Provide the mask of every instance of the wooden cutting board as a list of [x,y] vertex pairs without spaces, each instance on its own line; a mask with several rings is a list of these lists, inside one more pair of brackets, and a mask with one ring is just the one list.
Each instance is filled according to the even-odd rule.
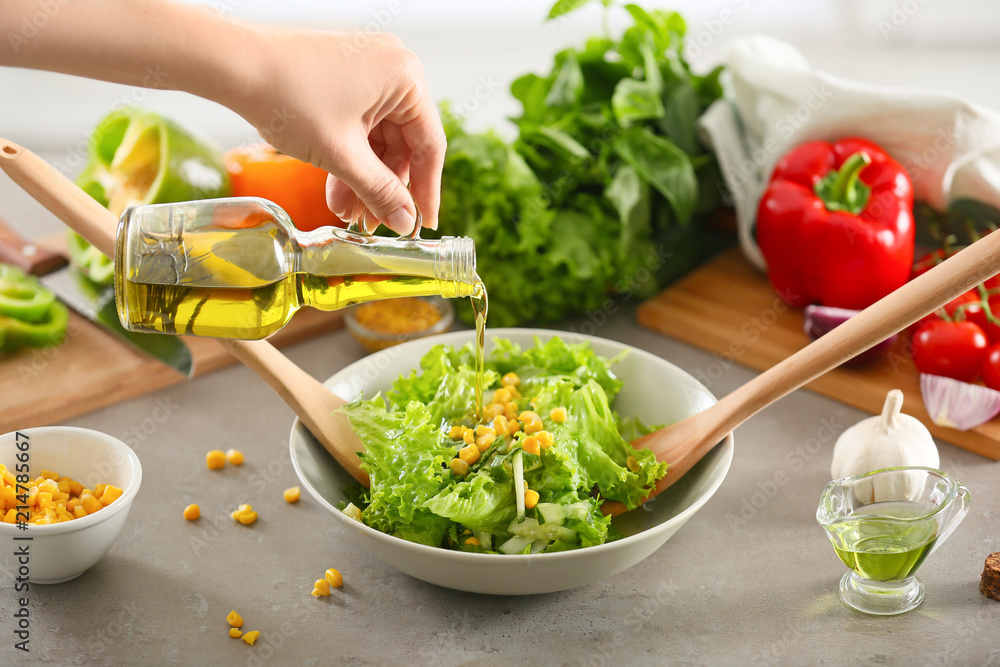
[[[59,346],[42,349],[24,349],[8,355],[0,354],[0,433],[36,426],[49,425],[187,380],[184,375],[135,349],[72,311],[66,340]],[[343,326],[343,311],[325,313],[307,307],[297,313],[286,327],[268,340],[279,347],[314,337]],[[195,367],[195,378],[237,361],[217,341],[207,338],[183,337],[191,352]],[[55,239],[44,239],[41,244],[61,250],[62,235]]]
[[[736,363],[761,371],[770,368],[810,342],[803,331],[803,311],[788,307],[773,291],[766,277],[747,262],[737,248],[720,255],[641,305],[637,311],[640,324],[711,352],[713,361],[692,374],[708,388],[731,364]],[[1000,417],[968,431],[961,431],[934,425],[924,406],[919,386],[919,376],[908,349],[908,336],[898,338],[888,354],[865,366],[839,368],[818,378],[806,386],[811,390],[875,414],[880,412],[887,392],[896,387],[905,395],[904,411],[920,419],[935,437],[995,460],[1000,460]]]

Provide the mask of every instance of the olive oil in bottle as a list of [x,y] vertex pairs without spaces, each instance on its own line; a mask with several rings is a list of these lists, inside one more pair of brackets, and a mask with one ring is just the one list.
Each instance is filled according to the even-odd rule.
[[367,301],[407,296],[486,297],[475,269],[474,243],[468,238],[445,237],[439,240],[403,240],[361,235],[330,227],[300,233],[281,209],[267,201],[250,197],[137,207],[126,211],[120,222],[116,252],[116,298],[121,323],[129,330],[252,340],[264,338],[283,328],[299,308],[306,306],[328,311]]

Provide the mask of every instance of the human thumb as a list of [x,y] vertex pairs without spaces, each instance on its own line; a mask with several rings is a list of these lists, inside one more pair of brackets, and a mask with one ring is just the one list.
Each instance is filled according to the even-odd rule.
[[370,146],[366,142],[346,152],[351,158],[342,162],[335,175],[348,185],[376,218],[398,234],[405,235],[412,232],[415,222],[415,209],[412,197],[403,183],[371,150]]

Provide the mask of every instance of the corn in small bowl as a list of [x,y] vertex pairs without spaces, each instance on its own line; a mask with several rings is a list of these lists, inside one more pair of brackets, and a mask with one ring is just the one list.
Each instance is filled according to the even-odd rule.
[[[112,436],[85,428],[56,426],[25,429],[0,435],[0,462],[16,480],[34,486],[34,481],[43,471],[56,471],[59,475],[86,487],[95,493],[85,494],[90,497],[67,511],[57,513],[66,520],[43,524],[28,522],[24,529],[16,523],[0,522],[0,567],[12,577],[24,577],[33,584],[61,583],[77,577],[96,564],[110,549],[119,536],[141,482],[141,465],[135,453],[127,445]],[[24,489],[14,486],[16,506],[24,507],[27,495],[17,498]],[[5,492],[0,500],[4,505],[4,517],[9,514],[11,500]],[[58,507],[59,490],[50,494],[53,506]],[[33,509],[42,504],[35,498]],[[17,480],[17,474],[28,476]],[[74,511],[78,506],[85,511]]]
[[353,337],[369,352],[375,352],[411,340],[446,332],[450,329],[454,321],[454,306],[451,301],[437,296],[424,297],[407,297],[362,303],[347,310],[345,316],[346,327]]

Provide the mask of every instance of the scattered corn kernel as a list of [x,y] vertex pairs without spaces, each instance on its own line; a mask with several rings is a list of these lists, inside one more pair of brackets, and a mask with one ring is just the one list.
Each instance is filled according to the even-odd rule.
[[480,545],[480,541],[475,537],[469,537],[464,543],[465,545],[472,546],[478,546]]
[[473,432],[471,429],[467,429],[463,434],[463,442],[468,445],[472,445],[475,441],[475,437]]
[[239,629],[235,627],[231,628],[230,627],[229,633],[230,637],[235,638],[239,638],[242,636],[243,632]]
[[491,446],[497,435],[491,430],[490,433],[479,436],[476,440],[475,445],[480,452],[484,452]]
[[312,596],[317,598],[323,596],[323,595],[320,589],[314,588],[311,592]]
[[244,642],[252,646],[260,635],[260,631],[251,631],[244,634],[242,638]]
[[356,506],[352,503],[348,503],[348,505],[342,510],[345,515],[359,522],[362,522],[362,513],[361,509]]
[[511,399],[515,401],[520,399],[522,397],[519,391],[514,387],[508,387],[509,394]]
[[527,436],[521,443],[522,449],[527,453],[535,455],[540,455],[540,448],[538,438],[534,436]]
[[468,472],[470,465],[460,458],[453,458],[450,463],[450,468],[453,474],[460,477],[464,477]]
[[241,504],[238,510],[231,513],[231,517],[243,525],[250,525],[256,522],[258,516],[257,512],[253,511],[252,506],[248,504]]
[[478,437],[489,434],[495,437],[495,433],[494,429],[490,426],[486,424],[481,424],[476,427],[475,431],[475,435]]
[[206,456],[206,464],[209,469],[220,469],[224,467],[226,460],[226,454],[220,450],[210,450]]
[[506,417],[502,415],[497,415],[493,421],[493,427],[498,436],[505,436],[510,434],[508,431],[508,421]]
[[464,431],[464,427],[460,425],[455,425],[449,430],[448,434],[448,438],[457,440],[462,438]]
[[536,433],[544,429],[541,419],[535,416],[523,421],[523,429],[526,434]]
[[283,490],[283,496],[284,500],[288,503],[295,503],[299,501],[301,494],[301,487],[296,486]]
[[554,444],[554,437],[550,432],[542,430],[534,434],[538,441],[540,447],[544,449]]
[[190,504],[184,509],[183,514],[184,518],[189,521],[197,520],[200,516],[200,507],[196,504]]
[[557,423],[561,423],[565,421],[567,417],[567,411],[565,407],[557,407],[552,409],[550,413],[550,417],[553,421]]
[[513,435],[521,430],[521,425],[516,419],[512,419],[508,421],[507,430],[507,435]]
[[510,400],[510,392],[505,386],[495,391],[492,399],[492,403],[497,404],[507,404]]
[[531,489],[527,489],[524,493],[524,504],[526,509],[530,509],[535,507],[539,500],[539,495],[537,491]]
[[630,471],[635,472],[639,472],[640,468],[638,461],[635,456],[628,456],[626,462],[626,466]]
[[314,584],[314,590],[320,591],[321,595],[326,596],[330,596],[330,586],[325,578],[316,580]]
[[230,626],[237,628],[241,628],[243,624],[243,619],[241,615],[234,610],[233,610],[227,615],[226,619]]
[[520,383],[520,378],[515,372],[509,372],[501,378],[501,385],[509,387],[517,387]]
[[476,445],[472,444],[460,449],[458,453],[458,457],[467,464],[471,465],[477,462],[480,457],[480,451]]
[[244,460],[244,455],[241,451],[234,449],[229,449],[226,453],[226,459],[230,464],[238,466],[243,464]]
[[342,574],[335,568],[326,569],[325,575],[325,579],[332,588],[341,588],[344,582]]

